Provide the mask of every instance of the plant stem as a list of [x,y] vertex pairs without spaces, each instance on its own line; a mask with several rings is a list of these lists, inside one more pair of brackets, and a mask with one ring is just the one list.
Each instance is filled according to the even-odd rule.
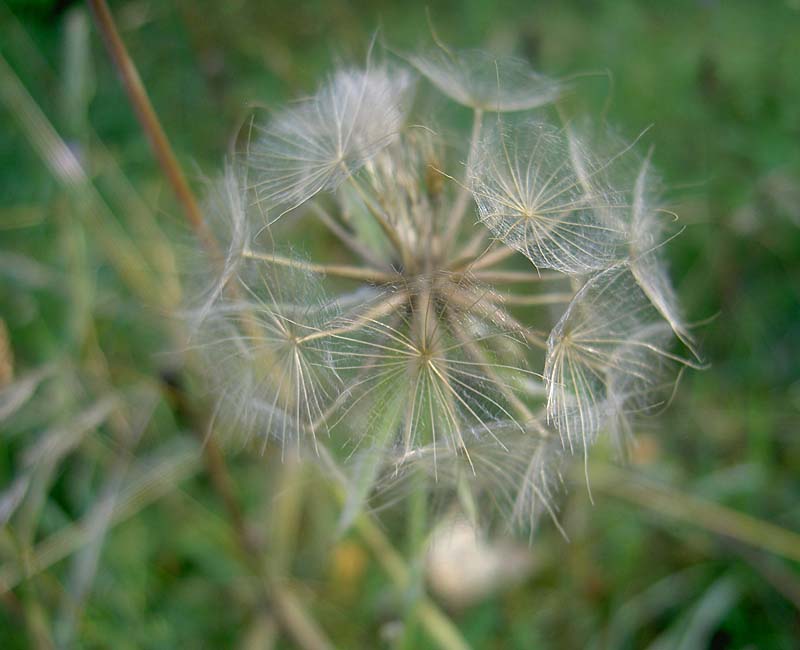
[[478,142],[482,123],[483,113],[482,109],[475,109],[473,117],[473,122],[469,146],[468,158],[464,174],[464,180],[460,185],[459,192],[448,220],[447,228],[444,239],[444,246],[446,250],[458,234],[458,230],[465,214],[471,197],[471,193],[468,186],[469,166]]
[[[396,587],[401,591],[409,588],[411,574],[402,557],[387,538],[383,532],[368,515],[361,514],[354,521],[354,528]],[[470,650],[470,646],[461,634],[457,627],[428,596],[423,595],[417,603],[417,613],[421,624],[432,638],[442,650]],[[345,503],[348,480],[326,447],[320,447],[320,459],[327,470],[331,473],[335,496],[341,505]]]
[[[362,515],[356,519],[354,526],[362,539],[370,549],[384,570],[399,589],[407,589],[410,581],[410,573],[401,556],[392,546],[378,526],[366,516]],[[470,650],[470,646],[453,623],[436,605],[431,599],[424,595],[417,604],[417,612],[420,621],[430,635],[442,650]]]
[[150,144],[162,170],[182,207],[186,217],[192,227],[210,250],[216,250],[216,245],[204,220],[196,199],[190,188],[155,112],[136,68],[118,32],[111,13],[105,0],[86,0],[91,9],[97,26],[104,40],[109,53],[117,68],[124,86],[141,126],[149,140]]
[[[204,454],[205,467],[215,491],[221,499],[234,533],[234,537],[246,566],[257,577],[263,596],[276,610],[276,617],[301,649],[308,650],[332,650],[334,646],[326,637],[315,621],[311,618],[295,595],[286,587],[277,583],[268,572],[265,563],[261,557],[261,550],[248,529],[244,514],[235,495],[234,486],[225,458],[213,437],[204,435],[200,427],[194,425],[193,429],[201,441]],[[187,410],[192,415],[192,409]]]
[[397,231],[390,222],[388,217],[380,206],[376,204],[374,200],[368,196],[355,177],[351,175],[347,177],[349,182],[381,228],[401,258],[404,265],[408,267],[411,261],[411,255]]
[[621,499],[686,523],[693,524],[713,533],[733,539],[800,563],[800,534],[713,502],[699,498],[636,476],[633,472],[620,469],[610,465],[594,465],[591,469],[592,487]]
[[522,306],[533,306],[559,304],[569,303],[573,299],[573,294],[569,293],[547,293],[527,295],[523,295],[501,292],[496,292],[489,295],[487,299],[507,305]]
[[532,283],[550,280],[563,280],[565,276],[557,272],[551,272],[533,273],[525,271],[483,270],[474,270],[469,273],[470,277],[476,280],[491,283]]
[[376,269],[386,267],[385,263],[378,257],[365,245],[346,229],[324,209],[315,201],[311,201],[309,205],[310,209],[320,221],[324,225],[337,237],[342,244],[355,253],[367,264]]
[[419,639],[419,604],[424,596],[423,555],[425,548],[426,530],[428,517],[427,508],[428,489],[426,477],[421,474],[414,477],[408,501],[406,526],[407,534],[407,551],[409,571],[409,584],[404,595],[405,609],[403,631],[397,647],[401,649],[413,650],[418,647]]
[[490,267],[512,256],[517,253],[515,248],[503,246],[496,249],[490,252],[488,249],[470,261],[461,268],[457,268],[454,270],[471,272]]
[[356,331],[370,323],[373,323],[378,318],[389,313],[401,304],[407,301],[408,295],[404,292],[400,292],[383,301],[378,303],[373,307],[355,317],[352,321],[342,326],[326,330],[320,330],[304,336],[297,339],[296,343],[300,344],[323,338],[334,337],[341,338],[347,340],[342,334]]
[[[187,220],[214,259],[220,259],[218,244],[205,223],[197,201],[189,186],[154,110],[134,64],[122,41],[105,0],[87,0],[111,57],[116,65],[124,86],[161,168],[182,207]],[[234,493],[232,480],[223,455],[215,440],[209,437],[203,441],[204,459],[213,487],[221,498],[236,535],[237,541],[246,561],[259,578],[267,598],[274,606],[284,627],[300,646],[309,650],[328,650],[334,647],[325,637],[317,625],[307,614],[294,596],[271,581],[259,556],[259,551],[247,532],[244,516]]]
[[384,283],[398,280],[400,276],[395,273],[382,272],[376,269],[334,264],[327,265],[310,263],[270,253],[261,253],[250,250],[244,250],[241,255],[246,258],[258,260],[277,265],[289,267],[324,275],[329,275],[347,279],[359,280],[374,283]]

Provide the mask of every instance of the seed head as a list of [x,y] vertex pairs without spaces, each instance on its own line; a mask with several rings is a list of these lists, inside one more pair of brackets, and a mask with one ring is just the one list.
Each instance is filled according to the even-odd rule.
[[[542,116],[504,116],[500,112],[529,110],[554,100],[560,86],[516,60],[498,60],[485,53],[442,51],[407,58],[440,92],[475,111],[471,138],[448,143],[425,115],[411,117],[412,74],[403,67],[371,62],[365,70],[347,69],[334,73],[312,98],[300,101],[254,129],[254,139],[221,184],[228,248],[196,312],[198,342],[206,354],[221,417],[232,429],[263,441],[339,455],[347,467],[348,497],[341,523],[346,527],[374,494],[395,494],[394,487],[421,476],[429,489],[457,500],[466,514],[478,515],[488,503],[514,528],[528,528],[538,512],[550,512],[564,454],[587,448],[604,429],[620,440],[630,432],[632,418],[661,404],[675,366],[692,363],[671,349],[676,340],[694,350],[662,262],[663,227],[648,156],[633,177],[610,173],[628,148],[608,157],[593,154],[586,138],[547,123]],[[301,258],[285,242],[301,238],[313,254]]]

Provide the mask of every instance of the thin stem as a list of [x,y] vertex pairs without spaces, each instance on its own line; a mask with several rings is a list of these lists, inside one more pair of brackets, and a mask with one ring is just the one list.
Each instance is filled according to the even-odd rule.
[[317,331],[297,339],[296,344],[301,344],[318,339],[339,336],[351,332],[356,331],[364,326],[380,317],[390,313],[398,306],[406,301],[408,297],[405,292],[399,292],[362,314],[355,318],[352,322],[340,327]]
[[454,270],[464,270],[472,272],[482,269],[490,267],[514,255],[517,251],[513,248],[507,246],[503,246],[491,252],[485,252],[476,258]]
[[428,517],[428,494],[427,477],[422,474],[414,476],[414,483],[407,502],[407,511],[406,534],[410,569],[409,574],[409,586],[403,624],[403,632],[397,644],[397,648],[413,650],[418,647],[419,609],[419,604],[424,594],[424,579],[422,561],[422,556],[424,552]]
[[[410,577],[409,570],[400,555],[393,547],[385,535],[375,523],[365,516],[360,516],[355,523],[355,528],[361,537],[370,549],[384,570],[399,589],[403,590],[408,588]],[[419,620],[436,643],[444,650],[470,650],[470,646],[453,623],[437,606],[429,597],[423,595],[417,606]]]
[[267,262],[276,265],[289,267],[320,274],[375,283],[384,283],[398,280],[400,276],[395,273],[384,272],[368,268],[345,265],[325,265],[306,262],[270,253],[262,253],[247,249],[242,252],[243,257]]
[[727,507],[636,476],[631,472],[608,465],[598,465],[591,468],[593,487],[629,502],[678,520],[767,551],[800,563],[800,534],[736,510]]
[[187,182],[170,144],[153,108],[137,70],[118,32],[112,15],[105,0],[87,0],[93,14],[98,29],[102,35],[109,53],[115,64],[141,126],[149,140],[154,153],[184,212],[191,226],[209,249],[217,254],[216,250],[217,246],[203,218],[198,203]]
[[326,637],[315,621],[310,617],[294,594],[285,587],[280,585],[268,574],[265,564],[260,558],[260,550],[257,543],[249,533],[244,515],[234,491],[234,484],[224,457],[214,438],[209,435],[202,436],[200,428],[194,427],[195,431],[201,439],[206,469],[215,490],[222,500],[234,533],[234,537],[244,561],[259,581],[263,595],[274,607],[283,626],[298,645],[305,650],[331,650],[335,647]]
[[339,223],[323,208],[315,201],[311,201],[309,206],[316,216],[345,246],[358,255],[367,263],[376,268],[380,268],[385,267],[385,264],[373,254],[371,250]]
[[472,237],[451,259],[448,265],[451,268],[461,268],[474,260],[484,244],[490,233],[484,228],[480,228]]
[[[400,591],[406,590],[410,583],[410,572],[402,557],[387,538],[385,534],[368,515],[360,515],[354,522],[355,529],[390,579]],[[442,650],[471,650],[469,645],[453,622],[447,617],[429,597],[423,596],[417,604],[419,620],[431,637]],[[334,493],[340,504],[344,504],[347,498],[346,493],[348,480],[326,447],[320,447],[320,458],[333,477],[334,481]]]
[[273,603],[278,611],[280,620],[290,631],[296,643],[305,650],[333,650],[333,646],[313,619],[309,617],[302,605],[293,592],[285,588],[279,588],[276,583],[267,585]]
[[522,306],[530,306],[547,305],[569,303],[572,299],[574,294],[566,293],[546,293],[530,295],[523,295],[500,292],[495,292],[487,296],[488,299],[494,301],[507,305]]
[[[197,201],[189,186],[154,110],[134,64],[123,43],[105,0],[87,0],[109,52],[116,66],[141,125],[149,140],[154,153],[180,204],[189,223],[214,260],[221,260],[218,244],[205,223]],[[325,637],[315,622],[306,613],[294,596],[270,580],[262,563],[258,558],[254,542],[248,536],[243,514],[233,491],[233,483],[224,458],[215,440],[208,436],[203,447],[206,467],[215,489],[221,497],[236,534],[236,538],[245,559],[260,578],[267,599],[274,605],[285,628],[300,646],[309,650],[329,650],[334,647]]]
[[468,154],[468,159],[465,166],[464,179],[460,185],[459,192],[448,220],[447,228],[444,239],[445,249],[450,245],[457,235],[460,226],[467,209],[471,197],[471,193],[468,186],[469,165],[474,155],[481,129],[483,113],[482,109],[475,109],[474,114]]
[[396,230],[391,224],[381,208],[367,195],[354,176],[350,175],[348,180],[380,226],[400,256],[405,266],[409,264],[411,257],[405,245]]
[[489,283],[530,283],[554,280],[563,280],[566,275],[556,272],[533,273],[525,271],[482,270],[474,270],[469,273],[470,277],[476,280]]

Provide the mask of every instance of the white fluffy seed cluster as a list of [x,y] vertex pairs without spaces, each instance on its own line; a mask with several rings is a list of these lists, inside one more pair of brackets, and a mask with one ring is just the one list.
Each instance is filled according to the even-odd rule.
[[[207,358],[219,426],[265,445],[275,441],[285,453],[304,452],[344,457],[349,497],[342,519],[345,526],[375,494],[398,494],[393,488],[411,479],[457,498],[465,514],[478,516],[487,501],[515,528],[528,528],[541,511],[549,512],[563,457],[582,452],[606,429],[624,447],[635,415],[663,405],[681,366],[696,364],[697,354],[661,258],[668,216],[660,209],[649,158],[635,159],[628,146],[600,157],[574,129],[548,123],[540,113],[558,97],[563,85],[530,70],[524,62],[443,49],[407,56],[408,65],[369,62],[365,69],[339,69],[311,96],[252,126],[246,150],[232,162],[208,202],[207,217],[226,246],[225,254],[207,262],[203,298],[192,310],[196,343]],[[472,136],[446,139],[428,116],[413,113],[419,74],[450,99],[473,112]],[[304,257],[287,243],[303,241]]]

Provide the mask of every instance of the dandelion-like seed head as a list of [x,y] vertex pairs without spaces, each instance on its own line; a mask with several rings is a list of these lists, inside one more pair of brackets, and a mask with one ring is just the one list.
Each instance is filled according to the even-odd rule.
[[[465,513],[478,516],[487,502],[512,528],[528,528],[539,512],[552,512],[562,458],[570,452],[584,452],[604,429],[621,441],[630,434],[632,418],[664,404],[676,367],[692,363],[673,350],[675,340],[695,351],[663,264],[664,214],[657,206],[649,156],[619,183],[611,172],[628,147],[602,158],[572,128],[552,126],[542,114],[504,116],[553,102],[562,84],[535,73],[520,61],[443,50],[407,59],[437,90],[474,111],[471,137],[448,143],[424,116],[412,114],[413,75],[405,67],[372,62],[364,69],[339,70],[314,94],[253,127],[249,145],[221,183],[228,247],[195,314],[197,342],[208,358],[220,420],[249,437],[287,449],[340,456],[348,470],[348,496],[341,522],[347,526],[374,494],[395,494],[394,488],[413,479],[455,499]],[[300,257],[284,242],[300,233],[312,254]]]

